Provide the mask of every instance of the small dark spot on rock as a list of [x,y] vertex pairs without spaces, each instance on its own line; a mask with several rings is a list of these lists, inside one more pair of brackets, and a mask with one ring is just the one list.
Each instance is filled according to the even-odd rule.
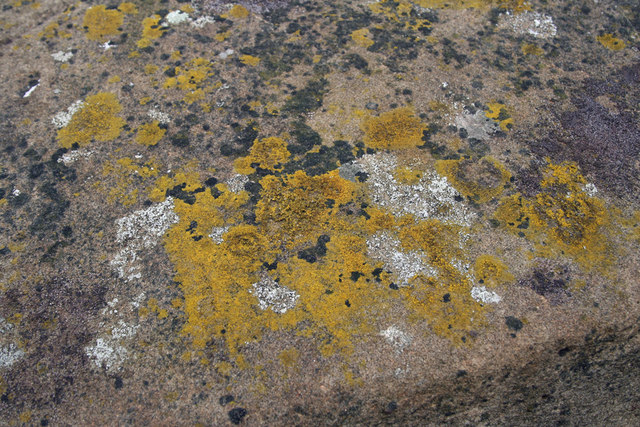
[[558,355],[561,357],[563,357],[571,351],[572,350],[568,347],[564,347],[558,351]]
[[244,418],[247,414],[247,413],[246,409],[242,408],[235,408],[228,412],[229,418],[232,423],[237,425],[241,423]]
[[450,293],[446,293],[443,297],[443,302],[447,303],[451,301],[451,298]]
[[383,410],[384,413],[386,414],[390,414],[394,412],[398,407],[397,402],[393,401],[390,401]]
[[121,389],[123,386],[123,381],[121,377],[120,376],[116,376],[115,380],[114,385],[116,389]]
[[220,397],[219,400],[219,404],[222,406],[224,406],[234,401],[234,396],[229,394],[230,395],[225,395]]
[[523,322],[515,317],[511,316],[507,316],[505,319],[505,322],[508,328],[517,332],[517,331],[521,330],[523,326]]

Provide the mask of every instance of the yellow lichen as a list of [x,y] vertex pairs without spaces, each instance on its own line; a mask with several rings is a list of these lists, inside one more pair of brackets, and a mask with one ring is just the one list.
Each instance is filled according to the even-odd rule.
[[152,161],[146,162],[140,162],[125,156],[124,158],[108,161],[103,164],[102,176],[103,180],[96,183],[96,187],[106,194],[108,203],[119,203],[125,206],[130,206],[136,203],[140,192],[138,186],[140,182],[157,176],[159,167],[158,164]]
[[622,50],[626,47],[626,43],[622,40],[613,36],[610,32],[596,37],[597,40],[605,47],[610,50],[617,51]]
[[482,284],[489,286],[495,286],[512,281],[515,278],[509,272],[507,266],[502,261],[495,257],[490,255],[481,255],[476,259],[474,267],[475,278]]
[[[318,176],[309,176],[303,171],[297,171],[293,174],[283,177],[267,176],[260,181],[262,188],[261,198],[256,208],[256,218],[263,226],[267,232],[288,247],[292,247],[298,244],[315,241],[322,232],[321,224],[328,220],[331,213],[338,209],[339,205],[350,199],[354,188],[354,184],[340,177],[337,171]],[[333,207],[329,205],[329,200],[333,200]]]
[[436,169],[440,175],[447,177],[457,191],[478,203],[484,203],[501,194],[505,184],[509,182],[511,175],[500,162],[491,157],[487,156],[478,161],[474,161],[465,159],[455,160],[441,160],[436,162]]
[[533,55],[540,56],[544,54],[544,50],[538,46],[534,44],[524,42],[521,46],[521,50],[523,54],[528,55]]
[[412,185],[418,183],[421,179],[424,174],[420,171],[415,170],[405,166],[397,168],[394,172],[394,177],[399,183],[407,185]]
[[144,73],[148,75],[150,75],[155,74],[158,70],[159,67],[153,64],[147,64],[144,68]]
[[359,45],[365,48],[372,46],[374,42],[371,38],[371,34],[367,28],[361,28],[363,29],[356,30],[351,33],[351,38]]
[[499,125],[502,130],[505,131],[511,130],[513,126],[513,118],[508,114],[507,107],[503,104],[498,102],[488,103],[489,110],[485,112],[486,117],[490,118],[496,121]]
[[246,8],[241,5],[234,5],[227,13],[222,15],[223,18],[246,19],[249,15],[249,11]]
[[187,63],[184,67],[176,67],[175,70],[176,76],[167,78],[164,84],[164,88],[171,88],[176,87],[183,90],[195,91],[208,77],[212,75],[212,66],[211,62],[204,58],[195,58]]
[[609,264],[610,260],[607,255],[611,248],[603,230],[610,220],[603,201],[588,194],[583,187],[586,182],[575,163],[565,162],[560,164],[549,163],[541,183],[541,191],[529,199],[517,194],[504,198],[495,214],[495,218],[501,221],[509,229],[536,242],[536,249],[540,255],[551,257],[561,255],[572,257],[587,269],[602,268]]
[[280,138],[274,137],[268,137],[260,140],[256,139],[250,151],[249,156],[237,159],[235,163],[235,168],[238,173],[250,174],[256,171],[251,165],[254,164],[263,169],[274,171],[281,170],[281,166],[290,158],[290,153],[287,149],[287,143]]
[[399,235],[404,250],[421,250],[430,266],[436,270],[436,276],[416,275],[410,282],[411,287],[401,289],[410,307],[419,318],[428,320],[430,326],[438,335],[446,337],[457,343],[466,342],[469,331],[483,325],[483,307],[471,297],[472,284],[455,266],[455,260],[464,259],[464,255],[458,243],[460,230],[453,226],[444,224],[437,220],[431,219],[401,229]]
[[256,66],[260,63],[260,58],[254,56],[248,55],[241,55],[239,59],[243,64],[251,66]]
[[127,2],[123,2],[118,6],[118,10],[126,14],[137,14],[138,10],[134,3]]
[[160,128],[158,120],[153,122],[144,124],[139,127],[137,131],[136,142],[142,145],[152,146],[157,144],[162,138],[166,132],[166,129]]
[[372,148],[385,149],[397,149],[415,147],[422,144],[422,140],[423,132],[427,130],[427,126],[422,123],[419,118],[415,116],[414,111],[408,107],[394,109],[384,113],[377,117],[368,118],[363,121],[361,127],[365,134],[364,141],[366,145]]
[[124,16],[122,12],[116,9],[107,9],[105,5],[99,5],[91,7],[87,10],[84,17],[83,24],[88,39],[103,42],[107,41],[109,37],[120,33],[120,28],[123,24]]
[[67,126],[58,130],[57,138],[60,145],[65,148],[70,148],[76,143],[82,146],[88,145],[92,140],[103,141],[110,141],[116,138],[120,135],[121,129],[126,121],[117,115],[122,109],[117,97],[111,93],[98,93],[98,94],[87,97],[81,110],[77,111],[73,116]]

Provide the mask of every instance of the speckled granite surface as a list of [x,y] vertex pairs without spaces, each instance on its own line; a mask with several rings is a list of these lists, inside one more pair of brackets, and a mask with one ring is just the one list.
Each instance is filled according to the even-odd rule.
[[636,1],[409,0],[351,1],[137,1],[122,2],[3,1],[0,21],[1,116],[0,155],[0,425],[372,425],[383,424],[420,425],[632,425],[640,423],[639,361],[640,129],[640,10]]

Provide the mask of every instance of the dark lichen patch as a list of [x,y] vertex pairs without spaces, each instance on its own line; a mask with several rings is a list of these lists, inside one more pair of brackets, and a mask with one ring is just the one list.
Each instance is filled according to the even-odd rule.
[[323,104],[323,97],[327,90],[328,81],[323,78],[320,78],[309,81],[304,88],[294,92],[289,100],[287,100],[282,111],[298,114],[308,113],[317,109]]
[[567,267],[559,266],[554,267],[548,263],[542,263],[534,269],[530,276],[520,281],[519,285],[528,287],[538,294],[545,297],[551,304],[556,305],[566,301],[567,298],[571,296],[569,289],[569,285],[571,278]]
[[505,323],[508,328],[516,332],[520,331],[523,328],[524,324],[521,320],[513,316],[507,316],[505,319]]

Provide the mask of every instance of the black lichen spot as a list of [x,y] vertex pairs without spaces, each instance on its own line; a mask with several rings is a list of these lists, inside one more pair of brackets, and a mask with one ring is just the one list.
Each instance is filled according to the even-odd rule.
[[196,198],[194,194],[189,192],[183,191],[186,186],[186,182],[181,184],[177,185],[170,189],[167,189],[165,195],[168,197],[173,197],[179,199],[188,204],[192,205],[196,202]]
[[383,410],[383,413],[388,414],[390,414],[397,410],[398,406],[397,402],[393,401],[392,401],[388,403]]
[[287,149],[293,154],[301,154],[306,152],[313,148],[316,145],[320,145],[322,142],[320,135],[309,126],[302,121],[293,122],[293,130],[291,133],[295,142],[289,143]]
[[451,297],[450,293],[447,293],[443,295],[443,302],[446,303],[450,302],[451,301]]
[[234,401],[234,396],[229,394],[230,395],[225,395],[220,397],[219,400],[219,404],[222,406],[224,406]]
[[208,187],[214,187],[218,182],[217,178],[213,177],[211,177],[206,180],[205,180],[204,184]]
[[399,286],[393,282],[389,284],[389,288],[393,290],[399,290]]
[[188,134],[185,132],[180,132],[176,134],[175,134],[170,137],[171,142],[174,146],[184,148],[182,147],[187,147],[190,143]]
[[322,257],[326,254],[327,250],[326,243],[330,242],[330,237],[327,235],[322,235],[318,237],[316,245],[313,247],[302,250],[298,252],[298,258],[302,259],[310,263],[313,263],[317,261],[317,259]]
[[356,271],[352,271],[350,275],[350,279],[354,282],[357,282],[360,277],[364,276],[364,273],[363,273]]
[[350,307],[351,307],[351,304],[349,300],[347,300],[349,299],[345,300],[345,306]]
[[115,389],[121,389],[123,386],[123,381],[121,377],[120,376],[116,376],[115,378],[114,385]]
[[229,418],[231,422],[232,423],[236,425],[240,424],[244,418],[247,414],[247,413],[246,409],[242,408],[238,407],[240,408],[235,408],[229,411],[228,414]]
[[558,351],[558,355],[561,357],[563,357],[571,351],[571,348],[567,347],[564,347]]
[[328,82],[325,78],[315,80],[311,80],[303,89],[296,91],[293,95],[285,104],[283,108],[283,111],[299,114],[307,113],[315,110],[321,106],[323,102],[323,97],[327,90]]
[[518,331],[522,329],[524,325],[522,321],[512,316],[508,316],[506,317],[505,318],[505,323],[509,329],[510,329],[517,332]]

